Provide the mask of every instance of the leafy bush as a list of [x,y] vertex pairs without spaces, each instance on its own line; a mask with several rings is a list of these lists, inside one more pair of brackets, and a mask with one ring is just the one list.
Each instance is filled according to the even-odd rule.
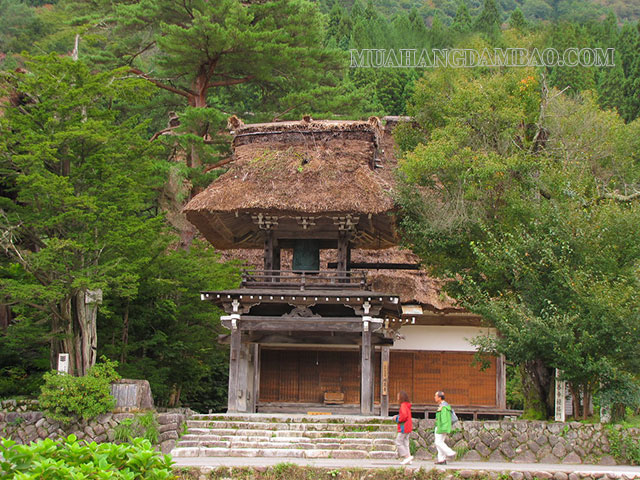
[[159,435],[158,428],[159,426],[153,413],[151,412],[141,415],[137,415],[133,418],[124,419],[119,425],[114,428],[115,440],[119,442],[131,441],[135,438],[143,438],[147,440],[152,444],[157,444]]
[[169,456],[160,456],[146,439],[134,439],[131,444],[118,445],[110,443],[97,444],[93,442],[89,444],[79,444],[74,434],[65,439],[57,440],[46,439],[29,445],[18,445],[12,440],[0,439],[0,453],[4,460],[0,462],[0,478],[27,480],[92,479],[135,480],[139,479],[152,480],[175,479],[171,467],[172,463]]
[[49,418],[69,424],[75,415],[87,420],[114,409],[115,401],[110,392],[110,384],[120,378],[115,369],[117,363],[102,357],[103,363],[98,363],[92,367],[84,377],[75,377],[53,371],[44,375],[45,382],[41,389],[39,401],[41,407]]
[[609,425],[607,428],[607,437],[609,441],[612,455],[618,460],[626,464],[635,465],[640,465],[640,440],[637,435],[637,429],[632,429],[621,427],[616,427]]

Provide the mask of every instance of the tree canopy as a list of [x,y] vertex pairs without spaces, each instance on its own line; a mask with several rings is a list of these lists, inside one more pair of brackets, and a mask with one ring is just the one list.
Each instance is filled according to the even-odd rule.
[[514,70],[473,76],[443,71],[426,76],[417,86],[411,111],[424,133],[423,142],[407,152],[400,168],[406,184],[401,200],[406,210],[403,225],[408,243],[437,274],[452,280],[447,288],[469,310],[479,314],[499,332],[497,337],[478,339],[481,351],[505,354],[507,358],[523,366],[534,380],[526,406],[546,418],[553,410],[550,367],[560,369],[576,394],[588,400],[592,392],[639,373],[637,362],[640,333],[640,304],[638,297],[640,251],[636,240],[640,234],[638,138],[640,121],[626,125],[615,112],[601,111],[590,94],[570,99],[555,90],[548,91],[530,71]]

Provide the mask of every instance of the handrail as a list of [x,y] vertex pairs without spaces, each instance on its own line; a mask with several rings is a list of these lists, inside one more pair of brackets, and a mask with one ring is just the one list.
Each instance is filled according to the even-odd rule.
[[241,287],[295,288],[303,291],[311,289],[353,289],[370,290],[370,285],[367,283],[366,272],[360,271],[349,271],[345,272],[327,271],[304,271],[282,270],[251,270],[249,269],[242,272],[241,281]]

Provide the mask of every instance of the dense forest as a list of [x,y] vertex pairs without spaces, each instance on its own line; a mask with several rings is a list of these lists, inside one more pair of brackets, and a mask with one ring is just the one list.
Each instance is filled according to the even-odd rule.
[[[387,0],[371,1],[237,0],[137,1],[61,0],[55,2],[0,0],[0,396],[34,395],[60,352],[71,352],[74,373],[83,374],[101,355],[116,361],[123,377],[149,379],[157,405],[217,410],[226,404],[227,351],[215,341],[222,331],[217,316],[199,297],[200,290],[230,288],[238,283],[240,265],[222,260],[177,213],[185,202],[223,172],[230,146],[225,123],[233,113],[248,122],[296,119],[307,113],[316,118],[364,118],[370,115],[410,115],[413,121],[397,129],[402,237],[436,276],[461,279],[448,287],[466,308],[481,314],[503,334],[480,350],[503,354],[521,370],[524,398],[511,397],[546,417],[551,411],[548,371],[561,368],[577,394],[613,403],[620,418],[628,407],[639,408],[640,340],[640,217],[640,5],[633,0]],[[350,49],[487,49],[506,48],[614,48],[615,66],[499,68],[350,68]]]

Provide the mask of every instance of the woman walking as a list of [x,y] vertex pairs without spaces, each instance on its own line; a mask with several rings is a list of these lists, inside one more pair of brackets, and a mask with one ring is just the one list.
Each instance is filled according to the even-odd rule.
[[414,457],[410,455],[409,442],[409,436],[412,430],[411,404],[408,395],[405,391],[400,391],[397,396],[398,402],[400,405],[399,414],[393,417],[398,425],[397,428],[398,431],[396,441],[398,455],[404,458],[401,463],[403,465],[411,464]]

